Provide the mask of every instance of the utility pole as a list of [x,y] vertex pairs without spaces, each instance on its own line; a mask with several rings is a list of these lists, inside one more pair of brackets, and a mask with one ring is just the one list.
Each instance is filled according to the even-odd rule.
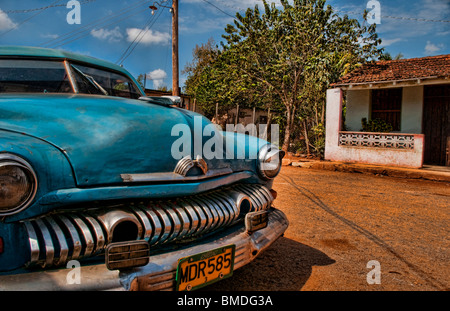
[[178,29],[178,0],[173,0],[172,9],[172,15],[173,13],[172,22],[172,96],[180,96],[179,81],[179,52]]
[[152,9],[152,14],[154,14],[154,11],[158,9],[158,7],[154,5],[157,4],[162,7],[166,8],[170,8],[170,12],[172,13],[172,96],[180,96],[179,79],[179,46],[178,41],[179,43],[178,36],[178,0],[172,0],[172,7],[164,6],[157,2],[156,2],[148,8]]

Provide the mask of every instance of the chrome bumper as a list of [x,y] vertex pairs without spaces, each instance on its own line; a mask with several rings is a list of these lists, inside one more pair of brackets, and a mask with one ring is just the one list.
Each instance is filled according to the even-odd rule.
[[12,275],[0,276],[0,290],[7,291],[75,291],[88,290],[92,291],[103,290],[135,290],[146,291],[173,290],[175,286],[175,277],[177,265],[180,258],[201,253],[224,246],[234,244],[236,248],[234,270],[238,269],[254,260],[261,252],[267,248],[283,234],[288,226],[288,221],[284,213],[276,209],[271,209],[269,215],[269,222],[267,227],[250,234],[246,231],[243,225],[237,231],[235,227],[229,229],[225,235],[219,238],[204,241],[194,246],[150,257],[150,263],[146,266],[126,271],[109,271],[104,264],[100,265],[85,266],[66,269],[50,270]]

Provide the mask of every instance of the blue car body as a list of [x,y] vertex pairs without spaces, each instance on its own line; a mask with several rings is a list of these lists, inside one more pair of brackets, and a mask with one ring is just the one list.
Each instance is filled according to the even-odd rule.
[[[34,172],[37,183],[32,200],[19,210],[0,210],[0,289],[83,289],[49,282],[44,273],[52,273],[64,280],[70,260],[79,260],[82,266],[90,267],[91,279],[111,279],[112,269],[105,269],[105,253],[109,244],[114,244],[112,231],[121,223],[135,223],[130,227],[136,236],[130,240],[147,241],[150,247],[149,264],[119,269],[112,285],[97,285],[95,289],[119,288],[148,290],[135,285],[138,279],[148,279],[163,272],[176,270],[179,259],[217,246],[217,238],[227,244],[234,239],[246,240],[248,257],[242,265],[252,260],[287,229],[287,221],[283,213],[273,208],[272,178],[266,178],[258,172],[260,157],[255,159],[241,158],[242,154],[258,154],[268,143],[255,137],[219,131],[215,133],[223,142],[232,141],[232,154],[218,159],[197,159],[194,149],[188,152],[187,164],[171,156],[172,147],[179,137],[173,133],[173,127],[180,123],[194,130],[195,122],[201,121],[201,130],[210,125],[210,121],[198,114],[172,106],[163,105],[151,99],[124,98],[99,94],[84,94],[72,85],[72,92],[0,92],[0,163],[18,158],[28,163]],[[65,61],[66,71],[72,63],[113,72],[127,77],[137,93],[144,97],[143,90],[131,75],[121,67],[98,59],[61,51],[26,47],[0,47],[0,59]],[[263,210],[269,214],[268,225],[250,236],[244,222],[244,211],[238,205],[245,201],[251,206],[247,213]],[[268,237],[265,242],[255,241],[258,232]],[[177,167],[188,168],[185,175],[173,172]],[[156,266],[152,262],[170,262],[170,267]],[[176,279],[170,279],[167,288],[176,288]],[[240,194],[244,199],[232,202],[230,198]],[[201,132],[202,144],[209,138]],[[207,171],[198,169],[202,163],[207,167]],[[194,134],[189,141],[195,146]],[[232,217],[233,208],[240,208]],[[126,243],[128,239],[122,238],[119,242]],[[78,234],[79,241],[75,241],[74,234]],[[201,228],[202,222],[209,229]],[[139,205],[145,204],[149,210]],[[204,212],[204,219],[199,215]]]

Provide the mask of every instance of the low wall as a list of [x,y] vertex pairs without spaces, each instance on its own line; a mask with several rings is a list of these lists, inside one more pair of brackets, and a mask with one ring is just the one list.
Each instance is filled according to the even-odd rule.
[[328,160],[337,161],[351,162],[386,165],[404,167],[419,168],[423,166],[424,135],[418,134],[400,134],[378,133],[344,132],[338,132],[338,146],[328,146],[332,151],[327,153]]

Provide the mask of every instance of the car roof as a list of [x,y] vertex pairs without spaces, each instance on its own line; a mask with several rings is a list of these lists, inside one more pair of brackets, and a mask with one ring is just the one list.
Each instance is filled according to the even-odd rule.
[[90,64],[102,67],[111,69],[125,74],[131,76],[129,72],[122,67],[113,63],[99,59],[93,57],[80,54],[57,49],[42,48],[38,47],[20,46],[0,46],[0,56],[22,56],[26,57],[49,58],[55,58],[72,60]]

